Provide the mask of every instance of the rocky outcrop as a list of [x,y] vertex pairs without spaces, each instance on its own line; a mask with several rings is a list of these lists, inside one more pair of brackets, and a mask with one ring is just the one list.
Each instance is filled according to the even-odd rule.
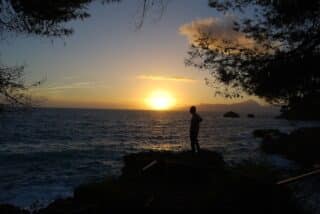
[[240,116],[240,115],[232,111],[228,111],[230,112],[226,112],[223,116],[227,118],[239,118]]
[[[194,155],[190,152],[175,153],[167,152],[151,152],[128,155],[124,159],[125,164],[121,176],[117,178],[108,178],[99,182],[82,185],[75,189],[74,196],[70,198],[57,200],[45,208],[35,212],[35,214],[93,214],[130,212],[135,213],[184,213],[188,212],[205,213],[235,213],[262,214],[279,213],[302,214],[302,210],[297,206],[291,193],[288,189],[276,185],[274,174],[265,166],[252,163],[247,163],[230,166],[226,165],[221,155],[215,152],[201,151],[201,154]],[[17,208],[8,213],[16,214],[20,213],[20,209]],[[0,208],[0,213],[6,214],[5,210]]]
[[247,117],[250,118],[255,118],[255,115],[253,114],[248,114]]
[[300,128],[295,130],[288,134],[282,133],[278,130],[257,130],[253,132],[254,136],[262,138],[261,149],[268,153],[280,154],[291,160],[294,160],[300,163],[310,165],[320,163],[320,127],[313,127],[311,128]]

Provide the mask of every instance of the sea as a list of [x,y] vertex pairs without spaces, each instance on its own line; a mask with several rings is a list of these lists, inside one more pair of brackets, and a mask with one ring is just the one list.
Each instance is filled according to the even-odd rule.
[[[183,151],[190,150],[189,135],[190,115],[188,111],[150,111],[116,110],[70,109],[39,108],[27,111],[8,112],[0,114],[0,204],[7,203],[30,209],[34,207],[42,207],[56,199],[71,196],[75,187],[83,183],[98,181],[108,176],[118,176],[123,166],[122,160],[125,155],[145,151]],[[288,167],[292,163],[279,156],[273,155],[266,155],[259,150],[260,139],[254,138],[252,132],[256,129],[278,129],[287,133],[299,127],[306,127],[320,125],[315,122],[304,122],[275,119],[274,115],[258,115],[254,118],[247,118],[245,113],[239,118],[224,118],[222,112],[199,112],[203,120],[200,128],[199,141],[201,148],[219,152],[230,165],[247,160],[254,161],[266,161],[277,167]]]

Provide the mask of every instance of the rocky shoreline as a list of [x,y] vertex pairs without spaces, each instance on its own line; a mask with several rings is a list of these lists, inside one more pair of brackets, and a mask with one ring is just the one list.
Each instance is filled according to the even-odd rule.
[[290,160],[293,160],[305,167],[316,165],[320,164],[320,127],[311,127],[309,128],[300,128],[295,130],[288,134],[280,132],[279,130],[271,129],[259,130],[255,130],[253,134],[255,137],[262,138],[261,147],[260,145],[261,150],[267,153],[272,154],[277,154],[281,155]]
[[[69,198],[56,200],[48,206],[32,213],[39,214],[68,213],[86,214],[91,213],[119,213],[124,211],[157,213],[170,212],[184,212],[191,211],[205,213],[236,213],[240,212],[251,213],[292,213],[297,214],[306,213],[297,204],[291,190],[285,186],[277,185],[276,182],[280,177],[267,166],[251,163],[245,163],[234,166],[227,165],[220,154],[208,151],[203,151],[197,155],[187,152],[178,153],[164,152],[151,152],[128,155],[124,159],[125,166],[122,170],[122,175],[117,178],[107,178],[102,182],[86,184],[80,186],[74,190],[74,196]],[[9,205],[0,205],[0,213],[6,214],[31,213]]]
[[[303,181],[298,184],[291,185],[278,185],[276,182],[284,178],[282,173],[277,171],[270,166],[260,163],[246,162],[232,166],[225,163],[221,155],[211,151],[204,151],[195,155],[189,152],[147,152],[128,155],[123,158],[124,164],[121,175],[117,178],[107,178],[101,182],[84,184],[75,189],[73,197],[56,200],[45,208],[31,212],[11,205],[0,205],[0,214],[37,214],[74,213],[78,214],[101,213],[117,213],[126,211],[155,213],[172,212],[185,212],[190,211],[206,213],[212,212],[223,213],[234,213],[238,212],[253,213],[294,213],[298,214],[307,213],[318,213],[319,209],[316,202],[319,198],[319,194],[316,194],[316,186],[320,191],[320,185],[317,179]],[[262,139],[260,149],[267,153],[278,154],[295,161],[301,165],[301,171],[296,171],[297,175],[307,168],[319,163],[319,140],[320,127],[313,128],[301,128],[288,134],[282,133],[278,130],[269,129],[265,130],[256,130],[253,135]],[[308,191],[315,194],[312,199],[305,196],[306,192],[300,190],[311,185]]]

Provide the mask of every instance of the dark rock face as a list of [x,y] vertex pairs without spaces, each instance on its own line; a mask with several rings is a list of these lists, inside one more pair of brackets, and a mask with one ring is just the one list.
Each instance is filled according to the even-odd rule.
[[3,214],[29,214],[29,212],[27,211],[14,206],[6,204],[0,204],[0,213]]
[[281,133],[279,130],[257,130],[253,132],[254,136],[263,138],[262,139],[261,149],[268,153],[272,153],[284,155],[287,158],[298,162],[303,164],[310,165],[320,163],[320,127],[314,127],[312,128],[300,128],[288,134]]
[[230,112],[226,112],[223,116],[229,118],[239,118],[240,116],[240,115],[232,111],[228,111]]

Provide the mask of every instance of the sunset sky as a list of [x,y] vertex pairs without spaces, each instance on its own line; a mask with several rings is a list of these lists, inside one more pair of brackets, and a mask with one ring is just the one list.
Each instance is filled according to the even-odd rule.
[[[225,103],[236,102],[240,100],[229,100],[219,97],[214,97],[213,89],[205,85],[204,79],[209,73],[184,66],[184,59],[187,55],[189,44],[193,42],[197,35],[194,30],[199,28],[215,30],[216,34],[242,42],[246,39],[241,35],[228,32],[230,17],[219,17],[215,10],[209,8],[207,0],[188,1],[184,0],[172,0],[160,20],[155,14],[146,17],[145,23],[141,29],[136,29],[136,23],[139,19],[139,1],[125,0],[121,3],[102,5],[94,2],[90,7],[91,18],[81,21],[72,22],[68,24],[74,28],[75,32],[70,38],[52,40],[43,38],[17,35],[1,41],[2,51],[1,60],[3,64],[12,65],[27,64],[25,80],[29,83],[43,79],[47,80],[39,87],[33,90],[34,96],[42,98],[42,106],[61,107],[116,108],[159,109],[172,108],[203,103]],[[247,45],[252,41],[245,41]]]

